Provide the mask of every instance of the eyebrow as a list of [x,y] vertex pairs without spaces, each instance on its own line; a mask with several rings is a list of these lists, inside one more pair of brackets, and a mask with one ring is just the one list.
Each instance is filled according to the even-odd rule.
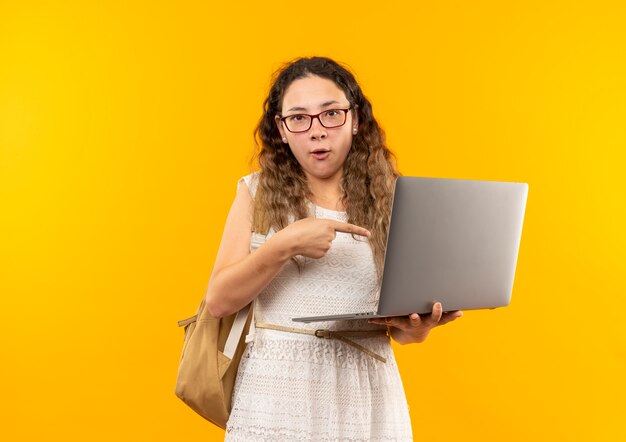
[[[307,109],[303,107],[296,106],[289,109],[285,112],[298,111],[307,111]],[[339,102],[335,100],[331,100],[323,103],[319,106],[323,108],[332,104],[339,104]]]

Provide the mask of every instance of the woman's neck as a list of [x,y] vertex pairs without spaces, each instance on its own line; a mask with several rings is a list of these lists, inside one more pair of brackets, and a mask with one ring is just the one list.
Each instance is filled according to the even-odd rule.
[[307,176],[309,187],[312,193],[312,202],[321,207],[332,210],[341,211],[345,211],[345,208],[342,203],[342,195],[340,183],[342,175],[339,173],[334,176],[323,179]]

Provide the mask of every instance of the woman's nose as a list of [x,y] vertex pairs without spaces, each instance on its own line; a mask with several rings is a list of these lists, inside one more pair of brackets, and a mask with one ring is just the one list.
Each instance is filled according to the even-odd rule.
[[311,121],[310,136],[312,138],[325,138],[327,135],[326,128],[323,127],[320,121],[318,116],[318,118],[313,118],[312,123]]

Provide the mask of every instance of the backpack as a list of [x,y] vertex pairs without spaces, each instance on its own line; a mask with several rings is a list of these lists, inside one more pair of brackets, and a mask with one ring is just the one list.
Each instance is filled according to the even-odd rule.
[[213,318],[205,305],[204,297],[195,316],[177,322],[179,327],[184,325],[184,341],[177,374],[175,394],[197,413],[214,424],[225,429],[231,410],[232,394],[238,368],[245,346],[245,336],[248,332],[252,318],[253,309],[251,302],[238,312],[222,318]]

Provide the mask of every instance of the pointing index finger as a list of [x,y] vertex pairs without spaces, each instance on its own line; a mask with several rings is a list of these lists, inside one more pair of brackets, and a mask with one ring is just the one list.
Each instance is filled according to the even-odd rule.
[[347,233],[352,233],[360,235],[369,237],[371,235],[369,231],[362,227],[353,224],[332,220],[331,226],[337,231]]

